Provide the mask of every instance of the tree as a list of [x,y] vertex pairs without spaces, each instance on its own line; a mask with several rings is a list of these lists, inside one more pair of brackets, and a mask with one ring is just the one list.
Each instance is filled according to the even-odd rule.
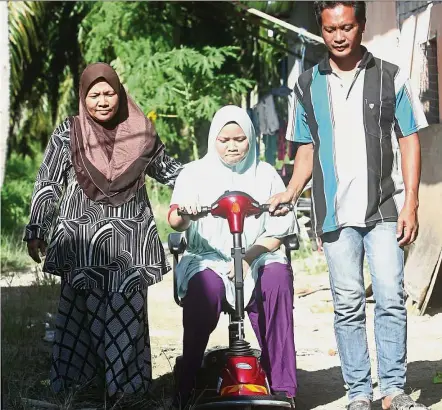
[[9,153],[13,150],[25,154],[32,154],[31,146],[37,142],[42,146],[46,145],[48,136],[55,125],[65,113],[71,111],[72,105],[76,105],[76,96],[73,90],[78,86],[79,72],[82,60],[77,41],[79,24],[91,6],[87,3],[66,1],[62,2],[37,2],[9,1],[8,5],[9,13],[9,30],[11,65],[11,84],[9,146]]
[[[51,2],[25,2],[9,1],[11,68],[11,95],[9,152],[15,151],[27,156],[33,153],[32,145],[45,146],[50,133],[58,122],[77,111],[79,76],[86,63],[101,61],[112,63],[142,106],[149,110],[158,110],[157,128],[178,152],[192,145],[193,157],[197,156],[197,137],[200,126],[220,104],[233,101],[238,102],[239,94],[248,92],[253,81],[264,91],[279,81],[279,62],[283,54],[266,42],[267,32],[258,26],[256,18],[241,13],[231,2],[77,2],[73,1]],[[290,2],[278,2],[277,12],[288,10]],[[284,35],[278,34],[271,40],[278,45],[284,44]],[[156,58],[163,66],[152,66]],[[171,87],[174,81],[180,81],[173,91]]]
[[6,2],[0,2],[0,59],[1,63],[0,68],[0,88],[1,92],[0,101],[0,122],[1,126],[0,133],[0,190],[3,183],[7,149],[8,126],[9,106],[9,85],[10,76],[9,67],[9,57],[8,34],[8,8]]
[[[202,25],[200,19],[202,10],[211,7],[210,3],[176,2],[170,3],[158,2],[124,3],[103,2],[96,4],[83,22],[80,38],[86,62],[103,61],[110,63],[116,69],[129,92],[141,107],[146,114],[151,111],[155,112],[158,118],[156,125],[161,136],[169,146],[176,146],[179,153],[192,151],[191,156],[195,159],[199,157],[196,126],[203,121],[209,121],[216,110],[223,104],[234,102],[240,103],[241,95],[247,93],[252,87],[253,81],[241,78],[239,67],[240,49],[231,46],[221,45],[223,41],[232,44],[233,38],[229,23],[219,19],[216,34],[211,28],[212,21],[206,21]],[[211,42],[218,46],[210,46]]]
[[[242,95],[252,88],[253,82],[222,71],[227,59],[237,59],[238,49],[234,47],[204,47],[201,51],[184,47],[165,52],[153,52],[149,40],[144,40],[137,43],[124,44],[122,48],[118,50],[119,58],[113,63],[120,74],[130,93],[139,103],[145,112],[154,111],[158,114],[160,120],[164,118],[176,118],[180,126],[181,133],[177,135],[167,135],[170,140],[186,138],[181,146],[185,149],[191,146],[193,159],[199,159],[198,144],[195,129],[196,123],[201,120],[210,120],[215,112],[221,105],[235,102],[240,104]],[[144,54],[137,53],[140,49],[147,52],[151,51],[150,58],[146,61]]]

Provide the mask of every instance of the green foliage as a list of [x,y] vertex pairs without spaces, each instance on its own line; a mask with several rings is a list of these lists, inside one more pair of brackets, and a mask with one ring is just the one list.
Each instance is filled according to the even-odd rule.
[[77,34],[79,22],[90,7],[89,3],[67,1],[63,2],[20,2],[10,1],[8,5],[9,11],[11,66],[11,98],[10,133],[8,142],[9,152],[18,152],[24,155],[32,155],[31,145],[33,141],[39,141],[43,148],[46,144],[50,134],[62,114],[67,111],[72,112],[72,108],[77,105],[75,93],[66,98],[66,83],[72,82],[75,90],[78,86],[79,71],[81,63],[81,54],[78,47]]
[[[266,92],[269,87],[278,86],[281,52],[264,41],[267,37],[266,30],[258,27],[252,16],[238,12],[235,6],[227,2],[64,2],[9,2],[10,12],[12,71],[11,127],[9,149],[29,156],[31,141],[38,140],[43,148],[52,130],[66,115],[76,113],[78,105],[77,94],[80,71],[87,62],[104,61],[112,64],[122,76],[125,84],[135,99],[146,112],[154,110],[159,114],[156,126],[167,145],[173,147],[173,153],[187,159],[199,156],[198,147],[204,146],[205,134],[200,141],[200,128],[220,105],[233,102],[237,104],[256,82],[260,91]],[[290,2],[267,5],[266,12],[291,11]],[[285,46],[285,37],[278,34],[271,41]]]
[[6,169],[5,180],[2,188],[1,197],[1,270],[3,273],[9,271],[17,271],[28,267],[32,262],[27,253],[25,244],[22,240],[24,230],[24,226],[28,223],[31,198],[36,175],[42,159],[42,154],[36,154],[26,157],[21,156],[13,152],[6,165]]
[[20,87],[20,83],[23,78],[23,64],[29,64],[32,60],[32,53],[40,44],[38,33],[39,29],[39,24],[43,17],[46,8],[42,2],[28,2],[18,1],[16,2],[8,1],[9,25],[9,32],[11,60],[11,85],[12,95],[16,96]]
[[27,247],[25,241],[23,243],[21,231],[13,234],[6,234],[2,232],[0,241],[1,261],[1,271],[3,277],[9,276],[9,272],[17,272],[27,270],[33,263],[27,252]]
[[[155,45],[155,50],[162,51],[169,49],[173,46],[173,24],[171,10],[175,6],[167,3],[155,2],[96,2],[86,17],[82,20],[79,36],[79,41],[82,46],[85,61],[89,63],[99,61],[109,62],[115,59],[118,55],[117,47],[139,39],[144,39],[148,38],[151,43]],[[146,58],[149,50],[139,50]]]
[[[215,112],[221,105],[233,102],[239,103],[241,95],[252,87],[253,81],[239,78],[232,74],[223,73],[222,68],[229,58],[237,58],[238,49],[234,47],[205,47],[201,50],[183,47],[164,52],[153,52],[153,48],[148,38],[117,47],[119,57],[113,64],[118,71],[129,92],[140,105],[145,112],[153,110],[157,112],[160,117],[160,122],[164,118],[177,117],[176,125],[180,128],[180,133],[166,135],[166,142],[175,142],[184,136],[188,146],[183,149],[192,147],[194,159],[198,157],[197,144],[195,136],[195,126],[198,120],[210,120]],[[146,50],[152,54],[147,60],[143,54],[138,54],[139,50]],[[144,82],[139,81],[144,78]]]
[[13,153],[7,163],[6,168],[5,179],[1,195],[1,227],[2,235],[6,233],[13,233],[18,231],[22,231],[24,226],[28,222],[31,198],[36,175],[42,159],[42,154],[36,154],[33,156],[24,158],[15,153]]
[[[225,67],[231,62],[237,62],[239,57],[239,48],[230,46],[218,47],[207,46],[196,49],[184,46],[173,47],[174,42],[172,16],[178,12],[179,4],[141,3],[124,3],[105,2],[96,4],[82,23],[80,38],[84,52],[86,62],[107,61],[115,68],[130,94],[146,114],[154,110],[159,117],[156,126],[162,138],[169,147],[170,142],[188,153],[189,160],[191,149],[193,158],[198,158],[199,154],[195,128],[200,121],[210,120],[216,110],[222,105],[231,102],[240,102],[241,95],[251,89],[253,82],[228,72]],[[140,16],[148,16],[155,13],[156,18],[141,19]]]

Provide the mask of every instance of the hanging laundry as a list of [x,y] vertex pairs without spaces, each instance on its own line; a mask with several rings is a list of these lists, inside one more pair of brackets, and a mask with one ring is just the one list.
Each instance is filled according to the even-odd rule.
[[279,128],[279,122],[278,117],[275,106],[273,95],[270,94],[262,99],[257,105],[256,108],[258,115],[260,132],[264,135],[271,135],[277,132]]
[[251,108],[247,109],[248,114],[252,122],[255,129],[256,139],[256,148],[257,156],[259,159],[260,153],[260,137],[259,116],[257,109],[256,108]]
[[277,153],[277,135],[272,134],[274,135],[264,135],[263,137],[263,141],[265,145],[265,161],[272,165],[275,165],[276,161]]
[[278,160],[284,160],[287,153],[287,142],[288,142],[285,137],[286,135],[286,128],[287,130],[286,123],[282,120],[281,125],[281,126],[278,133]]
[[296,152],[297,150],[296,143],[292,141],[287,141],[286,139],[288,146],[288,157],[289,161],[291,161],[295,159]]
[[252,108],[247,109],[248,114],[254,126],[256,135],[260,135],[261,131],[260,133],[259,115],[258,111],[256,107]]

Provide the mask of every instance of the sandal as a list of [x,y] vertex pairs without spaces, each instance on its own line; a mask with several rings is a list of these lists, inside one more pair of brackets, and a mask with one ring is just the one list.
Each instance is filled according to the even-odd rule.
[[347,410],[371,410],[371,402],[370,402],[366,400],[354,400],[356,401],[352,401],[347,407]]
[[296,404],[295,397],[288,396],[286,392],[282,391],[275,391],[273,392],[274,396],[282,398],[290,403],[291,409],[295,409],[296,408]]
[[409,396],[405,394],[399,394],[393,398],[391,402],[390,409],[388,410],[404,410],[421,409],[425,409],[429,410],[429,408],[421,404],[417,403]]

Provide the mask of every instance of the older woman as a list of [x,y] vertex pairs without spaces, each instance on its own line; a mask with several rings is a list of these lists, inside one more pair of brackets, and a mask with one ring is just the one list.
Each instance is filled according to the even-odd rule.
[[182,167],[167,155],[153,125],[126,93],[115,71],[107,64],[98,63],[87,66],[80,78],[79,115],[65,120],[52,134],[38,174],[32,200],[30,221],[26,228],[25,238],[30,256],[40,263],[40,253],[46,256],[43,267],[44,271],[61,277],[61,293],[56,324],[56,333],[51,371],[52,388],[57,392],[69,386],[86,384],[98,374],[104,373],[104,385],[109,396],[146,391],[151,381],[151,359],[147,315],[147,287],[161,280],[169,268],[158,234],[145,186],[146,174],[171,187]]
[[[255,131],[246,111],[236,106],[226,106],[215,114],[210,128],[207,155],[202,159],[187,165],[177,179],[173,195],[169,221],[172,228],[179,231],[187,230],[188,248],[177,267],[178,291],[183,303],[183,320],[184,328],[182,369],[185,373],[179,379],[178,391],[181,401],[187,401],[193,387],[195,376],[200,365],[211,333],[217,326],[224,298],[234,307],[233,268],[231,254],[232,238],[226,221],[209,216],[201,219],[178,215],[177,208],[192,212],[197,211],[200,205],[210,205],[227,190],[240,190],[249,194],[259,202],[264,203],[274,194],[285,190],[283,182],[273,167],[257,159]],[[262,215],[258,219],[250,218],[245,220],[244,237],[245,256],[244,263],[244,282],[246,309],[262,351],[262,363],[268,377],[273,393],[294,397],[297,389],[293,318],[293,277],[291,268],[284,254],[279,250],[281,239],[291,233],[295,222],[292,213],[281,218]]]

